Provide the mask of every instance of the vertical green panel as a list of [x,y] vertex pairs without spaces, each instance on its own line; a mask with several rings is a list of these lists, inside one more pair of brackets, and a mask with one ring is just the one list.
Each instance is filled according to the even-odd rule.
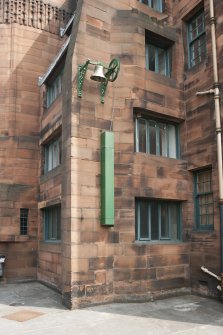
[[114,134],[111,132],[104,132],[101,136],[101,225],[114,225]]

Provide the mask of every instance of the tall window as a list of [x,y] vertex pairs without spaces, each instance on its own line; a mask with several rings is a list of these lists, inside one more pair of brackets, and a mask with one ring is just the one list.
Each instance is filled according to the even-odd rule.
[[136,200],[136,239],[142,241],[160,241],[158,240],[166,241],[171,240],[176,241],[181,239],[180,208],[180,204],[175,202],[170,202],[151,200]]
[[162,0],[139,0],[139,2],[143,3],[157,11],[162,12]]
[[178,149],[178,130],[177,125],[171,123],[156,119],[152,119],[136,118],[135,124],[136,152],[143,152],[156,155],[173,158],[179,158]]
[[57,205],[58,206],[54,206],[44,209],[44,220],[45,236],[45,240],[52,241],[62,240],[61,239],[61,207]]
[[46,174],[48,172],[55,168],[61,164],[61,136],[54,139],[48,143],[44,146],[45,158],[45,166],[44,170]]
[[20,234],[23,235],[27,235],[28,233],[28,215],[29,209],[25,208],[21,208],[20,211]]
[[196,218],[197,228],[201,230],[204,230],[213,229],[214,219],[214,205],[213,201],[212,178],[212,171],[210,168],[209,170],[205,170],[195,173],[195,204]]
[[201,11],[192,18],[188,23],[188,37],[189,59],[189,66],[190,68],[196,65],[202,61],[205,57],[206,53],[206,41],[205,24],[205,20],[204,11]]
[[47,99],[46,99],[47,104],[47,108],[49,108],[51,104],[55,101],[57,97],[61,94],[62,88],[61,81],[62,83],[62,72],[54,78],[48,85],[47,83],[47,91],[46,95]]

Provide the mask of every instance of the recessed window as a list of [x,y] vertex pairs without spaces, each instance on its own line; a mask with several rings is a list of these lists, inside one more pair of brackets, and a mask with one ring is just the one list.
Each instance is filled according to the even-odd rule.
[[135,123],[135,134],[136,152],[142,152],[155,155],[172,158],[179,158],[178,147],[178,128],[176,124],[168,122],[168,121],[150,118],[145,118],[139,117],[141,118],[136,118]]
[[23,235],[27,235],[28,233],[28,215],[29,209],[25,208],[20,208],[20,234]]
[[44,226],[45,236],[45,240],[50,241],[54,241],[61,240],[61,207],[59,205],[50,207],[44,209]]
[[181,225],[180,204],[175,202],[160,201],[152,200],[136,200],[136,240],[145,241],[177,241],[181,240]]
[[202,10],[193,17],[188,23],[188,44],[189,62],[189,66],[190,68],[196,65],[202,61],[205,57],[206,53],[206,43],[205,22],[205,18],[204,11]]
[[152,8],[157,11],[162,12],[162,0],[140,0],[138,1]]
[[212,179],[212,171],[210,168],[209,170],[205,170],[196,172],[194,176],[195,178],[195,204],[196,220],[197,228],[201,230],[204,230],[213,229],[214,221],[214,204],[213,200]]
[[146,69],[160,74],[166,76],[170,77],[171,73],[171,46],[173,45],[173,41],[171,41],[165,38],[150,31],[146,30],[145,33],[145,49],[146,65]]
[[59,73],[51,82],[47,84],[46,91],[46,98],[47,108],[49,108],[53,102],[54,102],[61,93],[62,89],[62,72]]
[[55,138],[45,145],[44,144],[45,161],[45,165],[44,169],[45,173],[46,173],[52,170],[61,164],[61,136]]

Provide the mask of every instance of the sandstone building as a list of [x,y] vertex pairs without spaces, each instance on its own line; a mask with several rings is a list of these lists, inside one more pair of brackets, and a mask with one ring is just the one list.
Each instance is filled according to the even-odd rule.
[[[36,279],[59,290],[64,304],[71,308],[110,301],[140,300],[190,291],[220,297],[216,279],[201,271],[202,264],[216,274],[222,273],[222,233],[220,215],[222,202],[221,139],[221,131],[216,110],[223,84],[222,50],[223,4],[221,0],[214,0],[215,20],[210,13],[211,0],[98,0],[0,0],[0,32],[1,36],[0,69],[0,255],[6,255],[3,279],[9,282]],[[100,94],[101,84],[89,79],[94,72],[93,64],[89,64],[80,94],[80,68],[88,59],[108,65],[113,59],[121,61],[116,80],[108,82],[103,103]],[[213,25],[216,31],[218,82],[213,75]]]

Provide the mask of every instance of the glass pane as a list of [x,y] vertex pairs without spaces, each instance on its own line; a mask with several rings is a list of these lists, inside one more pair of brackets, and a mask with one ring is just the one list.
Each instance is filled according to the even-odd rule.
[[179,208],[177,204],[169,204],[169,210],[171,230],[172,239],[177,240],[179,239],[178,232],[178,208]]
[[155,154],[157,153],[156,148],[157,144],[156,137],[156,123],[152,121],[150,121],[149,124],[149,153],[151,154]]
[[197,193],[204,193],[211,192],[212,190],[211,172],[210,170],[206,171],[203,171],[199,173],[197,173]]
[[190,27],[190,40],[194,40],[196,38],[197,34],[197,20],[195,19],[191,22]]
[[162,11],[161,2],[163,0],[151,0],[151,6],[154,10],[162,12],[160,11]]
[[152,45],[149,45],[149,55],[148,53],[149,59],[149,70],[154,71],[156,71],[156,64],[155,59],[156,51],[156,47]]
[[166,50],[159,48],[157,48],[158,56],[158,69],[157,67],[156,71],[163,75],[166,75],[166,60],[167,56],[166,54]]
[[146,136],[146,122],[147,121],[140,119],[137,120],[138,124],[138,148],[139,152],[144,152],[148,151],[146,149],[146,141],[147,143]]
[[199,15],[197,19],[197,28],[198,34],[201,34],[204,30],[205,29],[204,22],[204,13],[203,13]]
[[61,238],[61,209],[59,206],[57,209],[57,239],[60,240]]
[[48,168],[47,170],[49,171],[53,169],[53,163],[52,165],[53,159],[53,150],[52,145],[49,145],[47,152],[48,154]]
[[160,155],[166,157],[168,156],[167,147],[167,131],[166,126],[167,125],[159,123],[161,124],[158,124],[159,130],[159,143]]
[[172,158],[177,158],[177,154],[176,139],[176,127],[173,125],[168,125],[168,130],[169,144],[168,142],[169,146],[169,157]]
[[148,216],[148,205],[147,203],[142,201],[139,205],[140,210],[139,217],[140,221],[139,223],[140,235],[140,239],[148,239],[149,237],[149,226],[148,221],[149,223]]
[[170,234],[169,229],[169,225],[168,208],[168,204],[161,204],[161,238],[169,238]]
[[206,215],[202,215],[201,217],[200,215],[200,224],[203,225],[207,225]]
[[151,240],[159,240],[159,228],[158,211],[158,203],[156,202],[152,202],[150,203],[151,217]]

